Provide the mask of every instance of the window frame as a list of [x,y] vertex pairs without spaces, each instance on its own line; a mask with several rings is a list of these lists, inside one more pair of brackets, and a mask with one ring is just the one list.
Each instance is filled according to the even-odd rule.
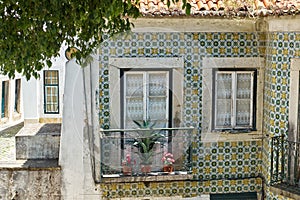
[[[264,73],[265,59],[261,57],[224,57],[220,58],[214,57],[204,57],[202,61],[202,106],[201,113],[202,117],[201,130],[201,140],[205,142],[228,141],[237,141],[246,139],[250,141],[252,140],[256,140],[258,135],[262,135],[263,125],[263,107]],[[233,134],[229,134],[229,132],[225,132],[228,134],[223,134],[223,132],[214,130],[212,121],[213,89],[213,70],[216,69],[224,69],[222,68],[239,69],[248,68],[257,70],[257,83],[256,104],[256,108],[255,112],[256,116],[256,131],[247,132],[247,131],[237,135],[235,134],[243,131],[238,131]]]
[[[184,68],[184,61],[183,57],[152,58],[138,57],[140,58],[109,58],[109,64],[108,68],[109,74],[109,80],[110,84],[109,88],[110,102],[109,101],[110,107],[109,106],[110,111],[109,128],[113,129],[117,129],[121,128],[122,123],[120,117],[121,110],[120,95],[121,89],[120,78],[120,74],[122,69],[144,69],[142,70],[151,69],[160,69],[171,70],[172,72],[173,79],[171,83],[173,88],[172,95],[172,115],[175,119],[171,119],[174,127],[179,127],[182,125],[183,100],[184,73],[183,66]],[[178,122],[175,125],[174,121]]]
[[[166,111],[167,119],[167,127],[164,128],[171,128],[172,126],[172,120],[173,114],[172,116],[173,91],[173,83],[172,85],[173,78],[173,74],[171,69],[162,69],[156,68],[158,69],[152,68],[147,69],[137,68],[134,69],[130,68],[125,68],[120,70],[120,76],[121,84],[120,82],[121,87],[120,96],[120,102],[121,114],[120,118],[121,124],[121,128],[125,128],[125,117],[126,113],[125,105],[126,107],[125,96],[125,90],[126,92],[125,85],[125,80],[126,82],[125,73],[127,72],[131,73],[140,72],[144,74],[143,77],[145,78],[144,75],[149,75],[149,72],[167,72],[167,97],[166,101],[167,105],[166,104],[167,113]],[[144,104],[146,104],[146,107],[143,112],[148,112],[145,109],[147,110],[148,105],[147,104],[149,96],[143,98]],[[143,120],[152,119],[147,115],[149,114],[145,113],[144,114]],[[145,84],[143,87],[147,87],[147,78],[142,81],[144,85]],[[146,93],[149,92],[148,88],[146,89],[144,88]],[[142,95],[146,95],[145,93]]]
[[[257,69],[245,68],[240,68],[236,69],[232,68],[217,68],[213,69],[213,91],[212,120],[212,124],[213,130],[219,131],[236,130],[247,130],[256,131],[256,113],[255,115],[257,100],[256,102],[257,88]],[[232,81],[232,91],[233,93],[231,98],[230,99],[232,104],[231,107],[231,127],[217,127],[216,120],[217,104],[216,91],[217,85],[216,80],[216,76],[218,72],[225,73],[234,74]],[[252,74],[251,87],[252,91],[251,92],[250,98],[251,102],[250,109],[250,125],[248,126],[238,126],[236,123],[236,117],[234,113],[236,113],[237,105],[237,76],[239,73],[243,73],[244,72],[248,72]]]
[[[43,73],[43,80],[44,96],[44,114],[59,114],[60,109],[59,92],[59,70],[44,70]],[[48,87],[52,88],[56,88],[57,104],[57,111],[47,111],[47,98],[46,94],[47,94],[46,90]],[[57,72],[57,78],[56,76],[57,82],[58,83],[46,83],[46,73],[48,72]],[[52,76],[51,77],[52,79]]]

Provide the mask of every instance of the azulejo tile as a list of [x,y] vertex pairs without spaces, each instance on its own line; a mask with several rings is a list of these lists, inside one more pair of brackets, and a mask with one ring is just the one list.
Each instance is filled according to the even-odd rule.
[[[184,85],[185,87],[185,98],[184,113],[190,113],[184,117],[184,124],[197,125],[201,122],[201,110],[202,104],[198,103],[202,93],[201,72],[203,57],[219,57],[223,56],[232,57],[258,56],[257,38],[256,34],[246,33],[173,33],[133,33],[128,37],[118,40],[111,40],[107,38],[103,44],[99,58],[101,62],[101,66],[100,75],[102,80],[99,84],[100,94],[100,100],[99,104],[101,111],[99,114],[99,120],[102,127],[109,128],[109,84],[107,87],[107,80],[108,74],[103,71],[108,71],[108,61],[110,57],[142,57],[146,56],[151,57],[166,57],[175,56],[184,57],[185,61],[184,69],[185,73]],[[195,163],[194,174],[202,180],[216,178],[232,178],[232,173],[237,177],[241,175],[250,177],[258,174],[257,160],[262,160],[257,152],[261,151],[259,142],[247,143],[225,142],[223,143],[194,145],[198,153],[193,159]],[[284,129],[286,119],[281,118],[288,112],[287,105],[289,76],[287,73],[278,75],[278,71],[282,66],[286,66],[286,72],[289,68],[289,63],[290,53],[297,55],[297,51],[291,51],[290,48],[295,48],[300,45],[300,34],[286,35],[282,33],[275,33],[270,35],[274,40],[267,45],[271,46],[265,50],[272,54],[267,60],[267,67],[266,100],[265,104],[267,109],[264,111],[270,124],[265,125],[266,131],[280,134]],[[109,193],[115,197],[129,195],[133,197],[145,195],[146,196],[155,195],[162,196],[171,194],[191,196],[196,194],[207,193],[246,191],[252,191],[257,190],[257,182],[228,183],[215,181],[213,184],[203,181],[191,182],[187,181],[182,183],[167,185],[163,184],[159,186],[151,183],[149,188],[147,188],[143,191],[137,184],[132,184],[119,188],[121,194],[115,187],[110,192],[108,188],[104,189],[104,196]],[[263,156],[264,162],[268,161],[268,155],[266,151]],[[298,39],[298,43],[291,44],[291,38]],[[277,96],[278,93],[283,94],[284,91],[285,96]],[[267,173],[267,168],[262,170]],[[275,119],[273,124],[271,119]],[[235,45],[239,45],[238,49]],[[199,137],[201,133],[199,130]]]

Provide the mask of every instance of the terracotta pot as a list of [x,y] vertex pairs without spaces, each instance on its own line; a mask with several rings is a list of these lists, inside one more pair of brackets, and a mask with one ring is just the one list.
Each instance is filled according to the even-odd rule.
[[122,170],[123,168],[123,175],[131,175],[132,173],[132,167],[128,166],[123,166]]
[[169,173],[173,172],[174,168],[172,165],[166,165],[164,166],[163,167],[163,171],[165,172],[169,172]]
[[141,165],[141,172],[144,173],[150,173],[151,171],[151,165]]

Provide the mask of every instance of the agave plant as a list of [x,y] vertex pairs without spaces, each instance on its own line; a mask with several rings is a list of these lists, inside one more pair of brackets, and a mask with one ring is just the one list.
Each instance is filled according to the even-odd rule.
[[150,130],[138,131],[138,135],[139,136],[134,139],[133,147],[134,145],[138,150],[138,154],[141,160],[141,164],[146,165],[148,165],[152,163],[152,159],[154,154],[153,148],[156,142],[157,142],[164,138],[164,135],[161,134],[160,131],[155,131],[151,129],[155,126],[155,123],[150,123],[152,122],[148,119],[149,120],[144,120],[140,122],[134,120],[133,122],[141,129],[148,129]]

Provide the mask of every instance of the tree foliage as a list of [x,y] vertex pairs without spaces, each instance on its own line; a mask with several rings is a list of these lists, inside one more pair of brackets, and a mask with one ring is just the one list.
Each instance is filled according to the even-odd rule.
[[113,34],[129,30],[131,25],[129,18],[136,18],[139,14],[138,8],[135,6],[137,2],[126,0],[65,0],[0,0],[0,47],[1,51],[0,56],[0,61],[1,73],[14,78],[15,72],[22,73],[27,79],[33,76],[37,77],[39,70],[46,66],[51,66],[51,58],[57,56],[60,49],[63,43],[70,47],[74,46],[81,50],[75,54],[78,59],[86,57],[89,54],[101,43],[103,34],[113,35]]
[[[80,50],[75,53],[78,62],[80,61],[92,52],[102,42],[102,38],[104,34],[112,35],[129,30],[132,24],[130,23],[129,18],[135,18],[139,17],[138,0],[35,0],[0,0],[0,52],[0,69],[1,73],[13,78],[16,72],[23,74],[28,80],[31,76],[38,77],[38,73],[43,67],[47,66],[51,67],[51,58],[58,56],[60,48],[63,44],[69,47],[75,47]],[[186,9],[187,15],[190,11],[190,6],[187,0],[166,0],[168,6],[172,2],[183,1],[183,9]]]

